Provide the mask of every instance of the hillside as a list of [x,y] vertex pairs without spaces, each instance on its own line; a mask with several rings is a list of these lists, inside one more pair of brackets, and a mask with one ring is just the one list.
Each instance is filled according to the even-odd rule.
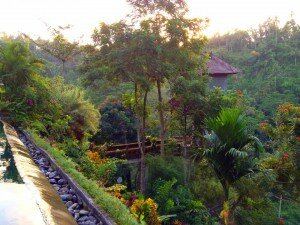
[[208,49],[218,56],[241,70],[241,73],[231,78],[229,84],[229,89],[237,90],[241,90],[246,96],[250,98],[251,105],[261,112],[265,118],[269,118],[273,116],[279,104],[286,102],[290,102],[296,105],[300,103],[300,26],[292,19],[286,23],[283,27],[279,27],[277,19],[268,19],[256,29],[248,31],[236,30],[235,32],[222,35],[216,35],[209,40]]

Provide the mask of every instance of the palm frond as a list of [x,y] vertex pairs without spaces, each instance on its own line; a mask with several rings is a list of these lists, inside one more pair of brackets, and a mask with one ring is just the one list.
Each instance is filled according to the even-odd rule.
[[241,151],[237,149],[233,148],[231,148],[225,155],[225,156],[229,155],[227,156],[232,156],[232,157],[240,159],[244,159],[248,157],[248,153],[244,151]]

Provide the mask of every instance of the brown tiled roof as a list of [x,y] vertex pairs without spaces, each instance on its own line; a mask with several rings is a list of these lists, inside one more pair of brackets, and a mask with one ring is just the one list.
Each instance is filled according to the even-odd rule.
[[218,75],[226,75],[235,74],[239,72],[239,70],[225,62],[219,58],[212,54],[211,53],[208,63],[208,73],[213,76]]

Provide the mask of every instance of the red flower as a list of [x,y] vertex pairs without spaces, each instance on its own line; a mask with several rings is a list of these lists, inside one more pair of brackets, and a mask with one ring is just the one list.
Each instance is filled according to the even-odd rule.
[[300,136],[297,136],[296,138],[297,139],[295,140],[300,142]]
[[284,153],[282,157],[283,160],[288,160],[289,158],[289,154],[285,153]]
[[179,107],[180,107],[181,103],[181,101],[174,98],[173,98],[169,100],[169,104],[171,109],[173,110]]
[[279,218],[278,223],[278,224],[283,225],[285,224],[285,220],[283,218]]
[[31,99],[27,99],[26,103],[27,103],[28,106],[33,107],[35,104],[33,100]]

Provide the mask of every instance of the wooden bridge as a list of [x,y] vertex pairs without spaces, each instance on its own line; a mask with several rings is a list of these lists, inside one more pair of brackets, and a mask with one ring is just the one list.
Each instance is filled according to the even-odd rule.
[[[106,157],[123,159],[132,160],[136,159],[140,159],[141,155],[139,147],[138,142],[134,142],[136,143],[122,144],[108,146],[106,151],[105,152]],[[151,154],[155,155],[160,153],[161,141],[161,140],[152,141],[152,143],[148,138],[145,143],[145,153],[147,154]],[[184,137],[178,136],[179,137],[174,137],[172,138],[176,140],[178,147],[183,146],[184,142]],[[192,138],[191,137],[187,137],[187,146],[190,146],[192,142]]]

